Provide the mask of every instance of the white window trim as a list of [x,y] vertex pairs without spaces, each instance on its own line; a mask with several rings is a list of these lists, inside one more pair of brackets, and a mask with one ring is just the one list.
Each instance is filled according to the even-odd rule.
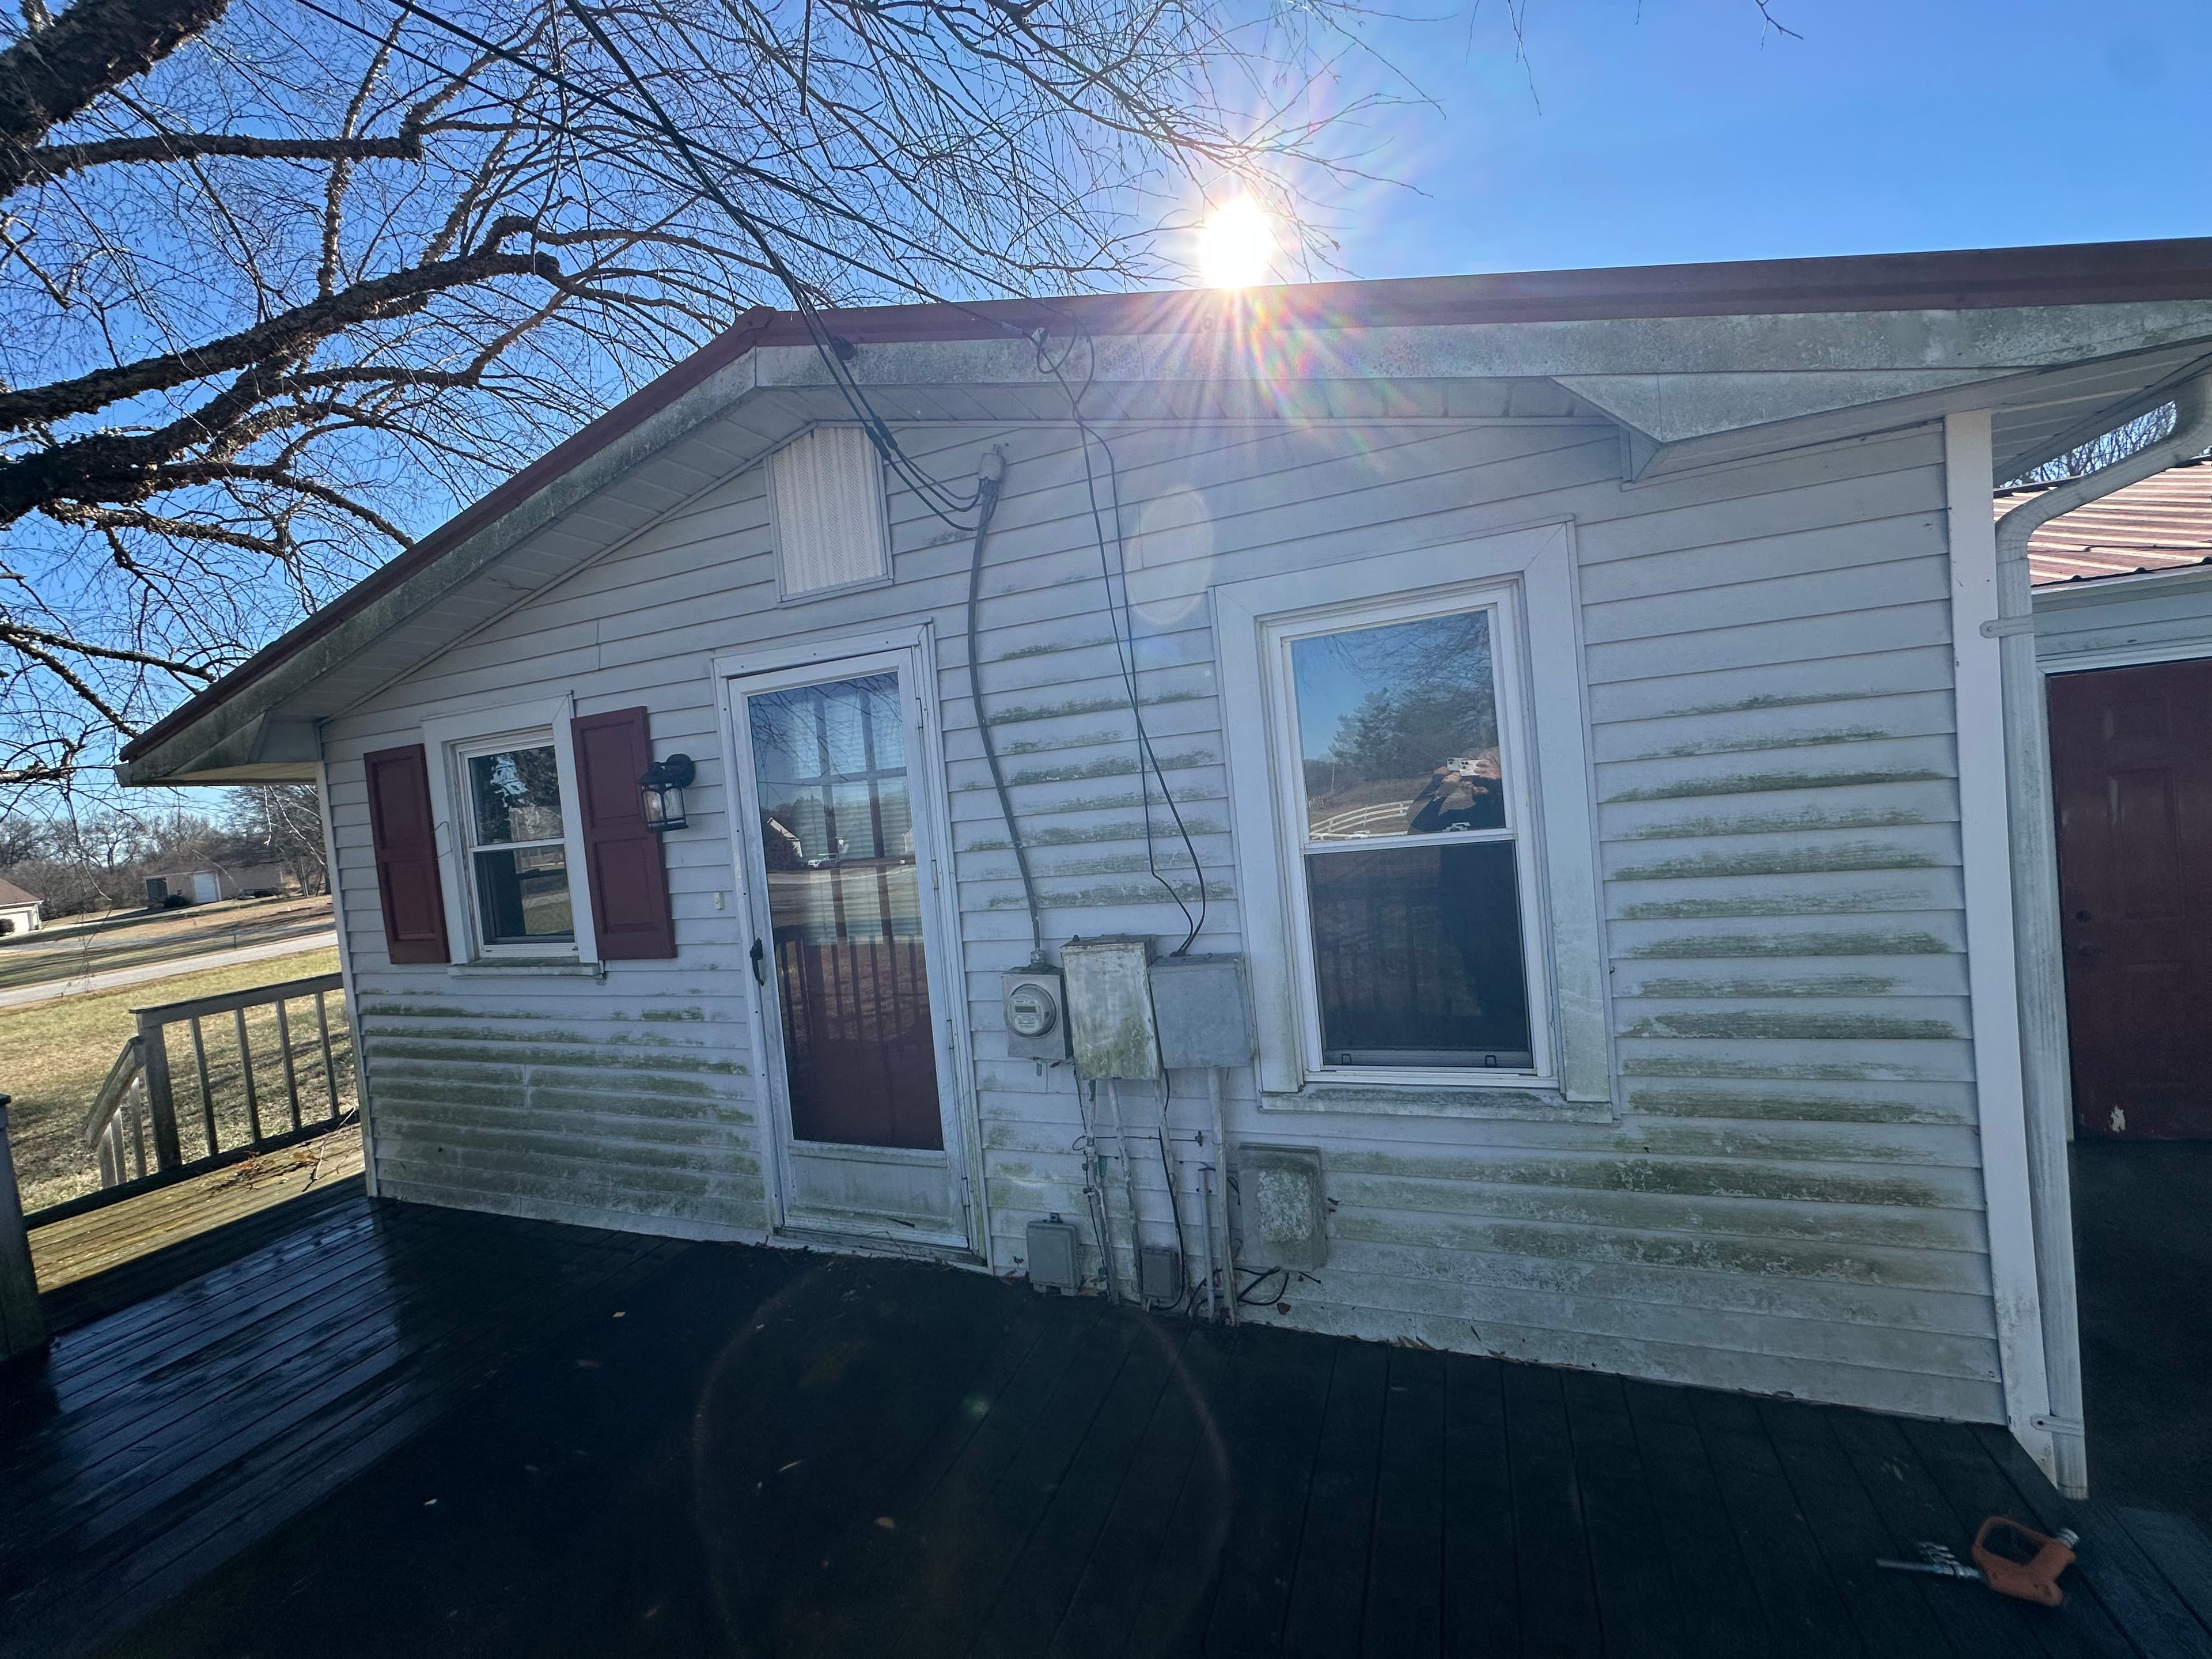
[[[1221,585],[1212,591],[1229,764],[1231,804],[1259,1040],[1258,1067],[1262,1096],[1297,1096],[1311,1083],[1336,1097],[1388,1088],[1396,1104],[1430,1091],[1441,1115],[1481,1090],[1555,1092],[1564,1103],[1611,1101],[1611,1050],[1571,526],[1559,523],[1337,565]],[[1378,617],[1407,607],[1425,611],[1494,603],[1507,646],[1498,659],[1515,670],[1518,729],[1526,815],[1517,835],[1525,856],[1524,894],[1534,895],[1523,917],[1536,1073],[1316,1068],[1309,1054],[1302,873],[1288,832],[1285,787],[1284,683],[1274,662],[1279,639],[1361,610]]]
[[[563,697],[422,721],[434,823],[441,872],[448,940],[453,951],[453,971],[484,971],[506,966],[522,972],[552,963],[596,964],[597,956],[574,753],[572,700]],[[467,809],[461,766],[464,751],[542,734],[550,735],[562,801],[563,846],[571,892],[573,941],[542,945],[487,945],[480,937],[466,834],[459,815]]]

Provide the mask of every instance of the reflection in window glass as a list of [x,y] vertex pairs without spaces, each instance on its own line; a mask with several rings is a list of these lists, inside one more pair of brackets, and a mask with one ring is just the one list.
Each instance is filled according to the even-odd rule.
[[465,765],[472,831],[471,858],[482,943],[487,945],[541,945],[574,940],[574,920],[565,857],[562,801],[555,750],[548,744],[518,747],[468,757]]
[[1507,823],[1502,775],[1490,612],[1486,609],[1296,640],[1290,648],[1309,841],[1335,842],[1392,836],[1504,829]]
[[1513,842],[1491,842],[1310,854],[1306,858],[1316,976],[1325,1061],[1330,1065],[1526,1069],[1533,1061]]
[[554,750],[548,744],[471,757],[467,764],[478,845],[503,845],[560,839],[562,833],[559,784]]

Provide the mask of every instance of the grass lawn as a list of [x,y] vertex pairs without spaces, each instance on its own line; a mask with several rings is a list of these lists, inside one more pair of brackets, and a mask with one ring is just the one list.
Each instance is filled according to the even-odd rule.
[[[97,1169],[81,1134],[82,1121],[121,1045],[136,1030],[130,1010],[337,971],[337,951],[333,949],[225,969],[183,974],[101,994],[70,995],[17,1010],[0,1010],[0,1091],[12,1095],[10,1137],[25,1211],[34,1211],[97,1188]],[[207,1020],[204,1028],[219,1116],[227,1122],[242,1112],[242,1090],[226,1090],[240,1075],[229,1016]],[[249,1018],[258,1085],[266,1105],[282,1096],[273,1012],[263,1008]],[[303,1097],[321,1099],[320,1061],[310,1005],[294,1005],[293,1036]],[[180,1029],[171,1032],[172,1066],[179,1123],[198,1122],[198,1095],[189,1039]],[[333,1045],[338,1054],[342,1098],[349,1105],[352,1091],[346,1059],[340,998],[330,998]],[[185,1133],[185,1157],[195,1156],[194,1131]]]
[[240,900],[169,911],[149,912],[127,923],[110,921],[92,927],[15,935],[0,946],[0,990],[69,980],[89,973],[204,954],[309,934],[331,927],[331,902],[326,895],[306,898]]

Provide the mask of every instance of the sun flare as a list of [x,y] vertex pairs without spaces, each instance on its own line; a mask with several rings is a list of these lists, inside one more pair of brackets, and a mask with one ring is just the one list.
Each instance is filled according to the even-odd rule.
[[1251,198],[1239,195],[1212,211],[1199,234],[1198,263],[1202,283],[1211,288],[1237,289],[1266,281],[1276,244],[1267,215]]

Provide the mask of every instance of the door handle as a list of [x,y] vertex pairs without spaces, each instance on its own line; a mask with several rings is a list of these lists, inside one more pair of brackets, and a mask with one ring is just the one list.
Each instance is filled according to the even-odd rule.
[[764,963],[765,953],[763,943],[757,937],[753,942],[750,953],[753,973],[757,985],[765,988],[766,977]]

